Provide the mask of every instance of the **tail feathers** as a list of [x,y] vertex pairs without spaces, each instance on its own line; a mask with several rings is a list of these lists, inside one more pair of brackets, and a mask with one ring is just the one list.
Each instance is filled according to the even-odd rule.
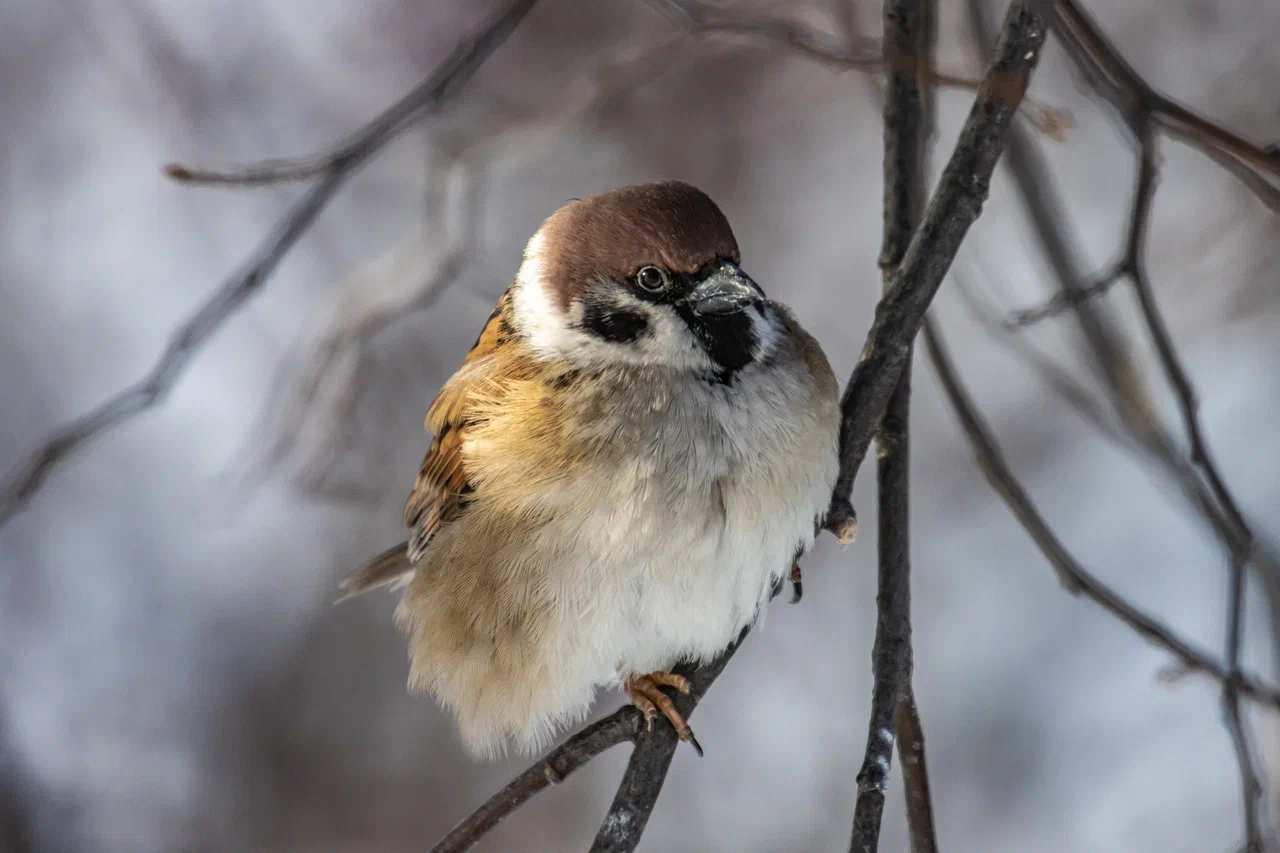
[[408,558],[407,542],[402,542],[382,553],[348,576],[338,585],[343,594],[334,604],[340,603],[377,587],[400,581],[407,582],[415,568]]

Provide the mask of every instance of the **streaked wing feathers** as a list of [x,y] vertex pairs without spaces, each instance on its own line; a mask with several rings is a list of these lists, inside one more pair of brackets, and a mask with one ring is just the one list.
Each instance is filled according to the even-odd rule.
[[500,300],[458,372],[441,388],[426,414],[425,428],[434,435],[432,443],[422,463],[404,510],[404,524],[413,530],[407,548],[411,564],[420,560],[434,535],[445,524],[456,519],[465,508],[470,488],[464,453],[469,428],[474,425],[473,401],[477,393],[492,393],[492,384],[487,374],[486,363],[512,341],[513,329],[510,320],[511,296],[509,288]]

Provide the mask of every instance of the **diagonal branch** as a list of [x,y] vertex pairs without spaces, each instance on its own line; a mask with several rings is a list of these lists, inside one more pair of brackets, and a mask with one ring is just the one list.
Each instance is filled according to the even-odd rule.
[[[312,170],[300,176],[316,176],[316,182],[286,214],[250,258],[176,330],[158,362],[145,377],[87,413],[54,430],[50,437],[7,477],[0,489],[0,528],[29,504],[53,470],[89,441],[161,404],[207,341],[251,297],[259,291],[286,254],[303,235],[342,185],[377,153],[419,119],[439,111],[510,36],[538,0],[515,0],[460,45],[427,79],[331,153],[311,161]],[[185,167],[169,166],[169,174],[180,179],[196,174]]]
[[[1254,536],[1210,453],[1199,419],[1197,396],[1157,304],[1144,259],[1157,178],[1157,128],[1168,127],[1161,116],[1178,115],[1185,125],[1198,127],[1196,138],[1224,156],[1230,155],[1261,169],[1266,163],[1247,156],[1247,143],[1225,131],[1210,132],[1198,118],[1154,92],[1108,43],[1090,17],[1074,2],[1063,0],[1057,7],[1056,29],[1098,93],[1116,108],[1134,138],[1138,161],[1127,232],[1118,260],[1089,287],[1080,287],[1074,259],[1058,226],[1063,220],[1053,186],[1037,163],[1039,156],[1033,141],[1015,131],[1011,137],[1009,163],[1061,286],[1060,305],[1072,307],[1121,419],[1147,453],[1174,479],[1187,499],[1209,522],[1229,553],[1232,595],[1228,607],[1227,671],[1223,687],[1224,721],[1236,752],[1242,780],[1247,850],[1260,850],[1262,839],[1258,805],[1262,782],[1240,714],[1238,680],[1244,588],[1241,572],[1254,561],[1267,584],[1273,613],[1276,609],[1280,570],[1270,555],[1259,553]],[[1165,377],[1175,394],[1191,451],[1185,455],[1158,419],[1134,361],[1106,311],[1087,300],[1102,285],[1123,279],[1130,280]],[[971,0],[970,12],[975,32],[983,33],[980,6]]]
[[[910,595],[909,429],[911,362],[910,352],[877,434],[879,583],[877,631],[872,656],[874,681],[864,760],[859,774],[850,849],[856,853],[876,850],[895,740],[902,752],[902,728],[913,728],[907,749],[915,758],[908,772],[904,767],[913,851],[933,851],[937,848],[923,752],[923,736],[911,686],[912,663]],[[933,54],[937,14],[932,0],[890,0],[883,5],[884,61],[887,69],[884,104],[884,231],[879,261],[885,290],[889,287],[923,212],[927,193],[928,145],[933,123],[932,105],[926,75]]]
[[1263,786],[1254,758],[1248,730],[1243,719],[1240,687],[1242,678],[1241,659],[1246,582],[1246,566],[1242,560],[1233,558],[1230,565],[1230,589],[1228,602],[1226,656],[1227,677],[1223,684],[1222,700],[1224,723],[1233,744],[1241,777],[1244,825],[1246,838],[1245,853],[1262,853],[1264,836],[1260,817]]
[[[960,74],[941,70],[930,61],[922,64],[909,57],[888,58],[877,41],[860,35],[846,27],[846,38],[838,40],[829,34],[815,30],[798,21],[784,18],[746,15],[698,0],[649,0],[674,23],[697,36],[739,37],[783,48],[810,60],[841,71],[880,72],[917,75],[926,87],[975,91],[981,82]],[[1024,96],[1020,108],[1023,114],[1037,129],[1054,139],[1061,140],[1075,123],[1069,113]]]
[[1052,24],[1071,57],[1097,94],[1112,104],[1136,136],[1155,126],[1206,154],[1236,176],[1272,210],[1280,210],[1280,190],[1275,183],[1280,177],[1280,150],[1254,144],[1235,133],[1208,120],[1157,91],[1138,75],[1077,0],[1056,0]]
[[[945,396],[975,454],[977,463],[986,479],[1034,541],[1056,572],[1059,580],[1068,592],[1091,600],[1149,642],[1172,654],[1183,670],[1206,675],[1224,684],[1232,677],[1230,669],[1176,634],[1161,622],[1137,608],[1091,573],[1073,557],[1049,526],[1006,462],[990,427],[982,418],[959,377],[939,331],[933,323],[926,321],[924,335],[927,350]],[[1242,672],[1237,678],[1240,695],[1280,711],[1280,688]]]
[[937,853],[938,848],[929,779],[926,765],[924,733],[912,685],[908,682],[900,698],[897,715],[897,746],[902,768],[906,806],[906,816],[911,853]]
[[957,144],[919,227],[894,275],[890,289],[877,306],[871,330],[842,399],[841,466],[827,523],[828,529],[841,530],[854,516],[850,500],[854,479],[908,359],[910,345],[966,233],[981,212],[996,163],[1004,149],[1005,136],[1040,57],[1045,33],[1045,20],[1038,0],[1015,0],[1010,5],[992,61]]
[[[430,853],[461,853],[471,848],[489,831],[536,794],[553,784],[558,784],[593,758],[614,746],[630,740],[638,751],[647,744],[657,744],[641,767],[632,762],[592,849],[603,851],[632,850],[638,841],[654,805],[669,763],[679,742],[672,728],[660,725],[646,731],[641,714],[634,706],[624,706],[612,715],[584,728],[519,775],[461,822],[431,849]],[[691,694],[677,694],[672,698],[680,714],[688,719],[701,698],[724,669],[747,635],[745,629],[733,644],[714,661],[696,669],[686,666],[677,667],[676,671],[690,678]],[[657,785],[649,795],[648,776],[652,772],[658,774]]]

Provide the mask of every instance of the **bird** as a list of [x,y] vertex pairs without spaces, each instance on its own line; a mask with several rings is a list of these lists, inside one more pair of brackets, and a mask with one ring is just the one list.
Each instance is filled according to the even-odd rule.
[[665,689],[689,693],[691,683],[672,669],[711,661],[760,618],[785,579],[799,580],[796,559],[810,548],[827,511],[838,472],[839,407],[835,374],[818,341],[744,271],[738,243],[724,213],[706,193],[686,181],[667,180],[622,187],[567,202],[543,221],[526,244],[518,270],[462,364],[431,401],[424,423],[432,439],[404,507],[407,540],[372,559],[340,582],[341,601],[383,585],[402,592],[393,620],[409,643],[409,691],[432,696],[454,719],[462,746],[478,761],[538,752],[587,716],[599,690],[622,688],[650,728],[659,713],[701,754],[701,747]]

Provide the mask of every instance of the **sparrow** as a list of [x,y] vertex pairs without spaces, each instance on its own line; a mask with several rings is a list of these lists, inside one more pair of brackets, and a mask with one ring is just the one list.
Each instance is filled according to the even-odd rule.
[[526,244],[522,264],[458,371],[441,388],[425,416],[431,443],[404,509],[408,540],[383,553],[341,582],[344,599],[388,583],[404,590],[393,618],[409,642],[410,691],[430,694],[454,716],[463,745],[478,760],[541,751],[562,730],[585,719],[598,689],[621,687],[651,725],[659,711],[702,754],[690,728],[662,688],[691,689],[673,665],[711,661],[764,613],[767,603],[811,544],[826,513],[838,471],[839,415],[836,378],[820,344],[743,270],[737,241],[725,215],[706,193],[685,182],[666,181],[617,189],[567,203],[544,221]]

